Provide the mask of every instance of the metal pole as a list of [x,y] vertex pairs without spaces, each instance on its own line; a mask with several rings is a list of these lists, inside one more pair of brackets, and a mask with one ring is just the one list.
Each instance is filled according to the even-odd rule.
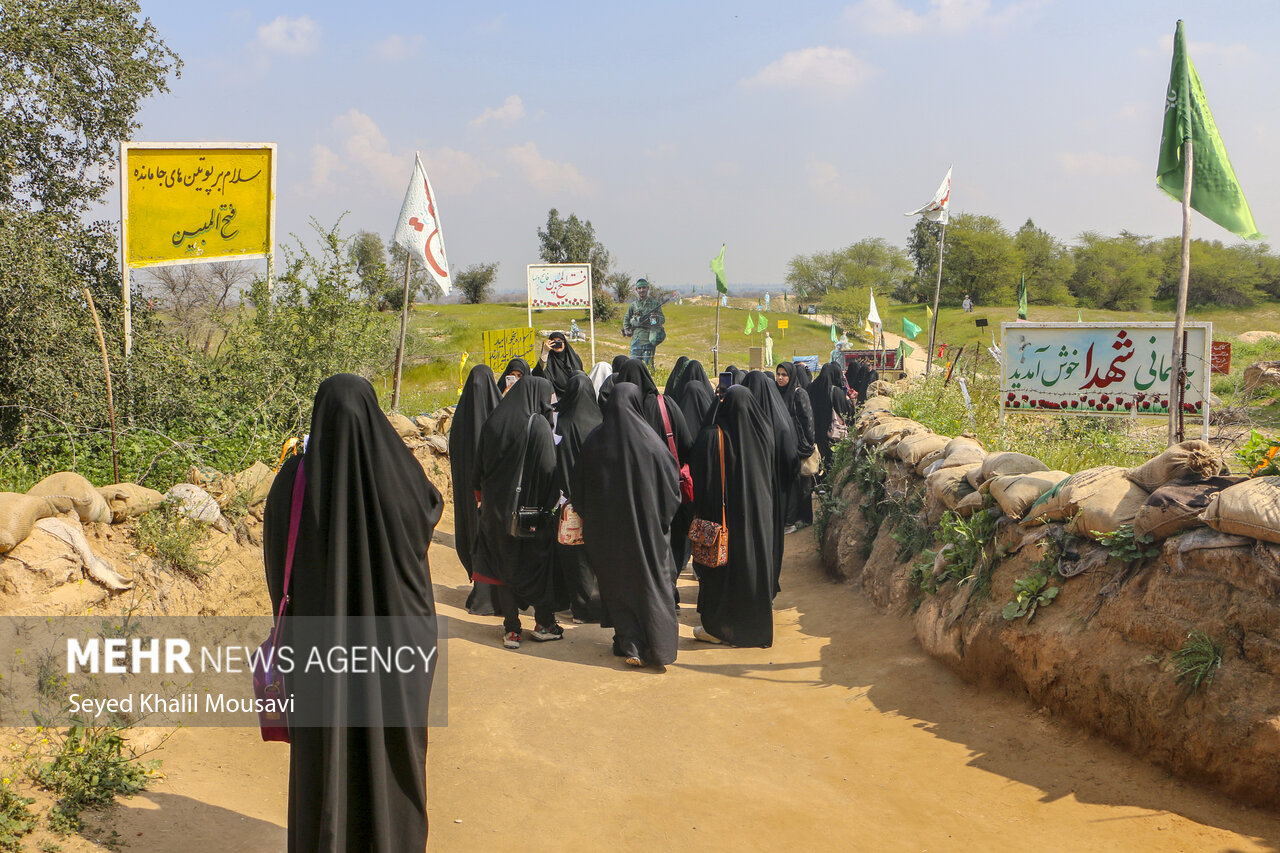
[[718,349],[720,341],[720,319],[721,295],[717,288],[716,293],[716,329],[715,342],[713,346],[713,373],[718,375]]
[[939,247],[938,270],[932,312],[932,320],[930,328],[929,347],[926,363],[926,375],[930,374],[935,347],[936,331],[937,326],[942,272],[942,262],[945,240],[945,222],[941,227]]
[[1192,142],[1189,138],[1184,141],[1184,182],[1182,202],[1183,217],[1179,284],[1171,366],[1172,374],[1169,397],[1169,410],[1168,441],[1170,445],[1180,442],[1182,438],[1179,416],[1182,410],[1183,387],[1185,383],[1183,338],[1189,281],[1190,252],[1191,200],[1193,173],[1193,157]]
[[407,331],[407,323],[409,308],[409,298],[411,254],[406,251],[406,257],[402,311],[400,329],[399,343],[396,354],[395,369],[391,405],[392,410],[398,409],[400,396],[403,361]]

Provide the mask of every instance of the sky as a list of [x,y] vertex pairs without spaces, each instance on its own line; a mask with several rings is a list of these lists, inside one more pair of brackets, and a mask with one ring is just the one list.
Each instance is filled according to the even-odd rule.
[[[136,140],[277,142],[277,242],[311,238],[312,219],[391,236],[418,151],[434,186],[450,266],[498,262],[498,290],[524,290],[525,264],[538,262],[537,232],[551,208],[589,220],[619,269],[666,287],[711,286],[710,260],[724,242],[730,287],[781,285],[790,259],[876,236],[903,247],[915,219],[902,215],[928,202],[949,166],[953,168],[952,211],[993,215],[1014,231],[1028,218],[1067,243],[1085,231],[1171,236],[1181,232],[1180,206],[1155,187],[1154,177],[1176,20],[1184,17],[1191,55],[1260,231],[1280,236],[1280,170],[1268,166],[1280,135],[1280,108],[1267,93],[1280,76],[1280,4],[1269,2],[1170,3],[1141,0],[857,0],[853,2],[512,3],[276,2],[204,4],[142,0],[142,10],[185,63],[180,78],[142,107]],[[1236,237],[1195,214],[1192,236],[1235,243]]]

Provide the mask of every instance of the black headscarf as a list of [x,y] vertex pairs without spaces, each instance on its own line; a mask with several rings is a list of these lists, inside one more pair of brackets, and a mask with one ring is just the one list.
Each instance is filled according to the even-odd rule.
[[[589,377],[579,370],[571,376],[556,405],[558,413],[555,430],[560,439],[556,446],[557,468],[557,488],[572,499],[571,477],[580,457],[580,451],[588,435],[601,424],[602,418]],[[601,618],[600,598],[596,579],[584,548],[556,543],[555,550],[557,609],[570,608],[575,619],[584,622],[598,622]]]
[[869,385],[880,377],[878,372],[870,366],[858,359],[854,359],[845,372],[847,387],[857,392],[857,399],[859,404],[866,401]]
[[663,393],[677,400],[684,381],[684,373],[690,361],[689,357],[681,355],[677,360],[670,373],[664,386]]
[[786,494],[799,470],[798,443],[793,422],[783,403],[774,378],[769,374],[759,371],[751,371],[744,381],[744,387],[751,391],[765,418],[771,422],[774,445],[774,495],[779,497],[773,501],[774,515],[774,542],[773,547],[774,595],[780,590],[778,580],[781,570],[784,549],[785,501],[780,498]]
[[[657,386],[644,363],[641,359],[629,359],[616,377],[618,383],[628,382],[638,386],[643,394],[642,406],[646,420],[665,444],[667,431],[661,408],[658,401],[659,396]],[[686,462],[693,443],[694,437],[689,430],[680,406],[673,400],[668,400],[664,398],[664,404],[670,421],[677,454],[681,462]]]
[[630,358],[630,356],[625,354],[619,354],[613,358],[611,365],[612,367],[613,375],[605,379],[600,388],[597,395],[597,401],[602,411],[606,405],[613,388],[617,381],[620,381],[619,374],[622,369]]
[[828,432],[832,421],[832,411],[838,412],[845,419],[851,414],[851,409],[845,389],[843,374],[838,364],[831,362],[824,365],[817,378],[808,388],[813,411],[815,436],[820,446]]
[[552,387],[545,378],[529,376],[514,384],[482,428],[472,485],[481,495],[478,533],[473,546],[473,574],[480,580],[510,585],[523,605],[549,605],[554,596],[550,559],[554,530],[548,530],[545,537],[533,539],[516,539],[507,533],[510,515],[516,508],[516,485],[523,484],[519,500],[522,506],[552,508],[556,499],[556,452],[550,424]]
[[502,375],[497,382],[500,394],[505,394],[507,387],[507,377],[518,371],[522,377],[530,376],[531,372],[528,363],[525,359],[517,357],[510,360],[507,365]]
[[564,344],[564,349],[559,352],[550,349],[544,365],[541,361],[533,371],[533,375],[547,378],[551,383],[557,395],[562,394],[574,372],[582,372],[583,363],[563,333],[556,331],[549,334],[549,340],[561,340]]
[[812,383],[813,379],[807,363],[798,361],[793,363],[795,370],[794,376],[797,381],[797,388],[807,390]]
[[470,487],[481,429],[502,398],[498,390],[492,369],[486,365],[476,365],[469,373],[450,423],[449,444],[449,457],[452,481],[456,486],[454,493],[455,537],[457,555],[470,577],[472,573],[471,544],[477,530],[478,514],[474,494]]
[[644,418],[640,388],[624,383],[617,386],[604,413],[603,423],[587,438],[572,476],[573,493],[583,519],[585,547],[597,574],[605,613],[602,625],[615,628],[614,653],[626,657],[637,657],[651,664],[668,664],[675,661],[678,629],[671,577],[675,571],[666,528],[680,505],[677,468],[665,443],[657,438]]
[[[691,465],[695,490],[695,507],[700,518],[720,521],[722,494],[725,498],[725,516],[729,532],[728,565],[720,567],[698,566],[700,586],[698,606],[704,629],[727,643],[740,646],[771,646],[773,637],[772,612],[774,581],[771,565],[774,488],[774,440],[767,420],[748,388],[732,386],[718,405],[713,424],[702,431],[694,450]],[[723,429],[725,454],[725,489],[721,484],[719,465],[719,427]]]
[[[436,617],[427,552],[444,501],[380,409],[372,386],[363,378],[345,373],[322,381],[315,397],[307,452],[286,462],[270,491],[264,511],[264,562],[274,610],[281,601],[294,481],[300,465],[306,469],[306,481],[285,621],[280,640],[301,657],[308,642],[321,634],[328,645],[336,642],[433,648],[436,643]],[[395,715],[410,720],[428,707],[433,668],[428,676],[391,674],[375,681],[339,673],[286,675],[296,709],[291,732],[288,837],[289,849],[314,850],[336,843],[396,850],[422,850],[427,838],[425,758],[427,745],[426,726],[362,728]]]
[[716,402],[713,389],[706,376],[703,366],[700,361],[694,360],[689,362],[685,370],[680,394],[673,398],[678,401],[691,435],[695,437],[699,435],[704,425],[709,422]]
[[780,362],[775,371],[785,374],[789,380],[785,386],[779,386],[779,391],[783,404],[791,418],[795,429],[797,446],[797,456],[801,462],[812,454],[814,447],[814,431],[812,407],[808,394],[799,384],[802,371],[795,362]]

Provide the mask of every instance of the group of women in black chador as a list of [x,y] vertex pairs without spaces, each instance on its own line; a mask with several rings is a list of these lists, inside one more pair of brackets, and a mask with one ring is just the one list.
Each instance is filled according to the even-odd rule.
[[[533,609],[532,639],[546,642],[564,636],[555,614],[568,610],[576,622],[597,622],[614,631],[613,652],[634,666],[670,664],[676,658],[679,599],[677,577],[690,562],[698,583],[696,640],[740,646],[768,647],[773,643],[772,603],[780,588],[784,535],[812,522],[813,473],[802,474],[802,464],[819,459],[818,429],[828,427],[832,411],[849,412],[843,383],[834,386],[827,370],[814,382],[803,363],[783,363],[774,374],[727,368],[729,381],[713,387],[701,362],[681,356],[661,392],[642,361],[622,356],[587,373],[565,336],[553,333],[536,367],[515,358],[498,379],[486,365],[473,368],[460,396],[451,430],[457,548],[474,584],[467,604],[472,613],[503,616],[503,645],[516,649],[524,637],[520,611]],[[696,517],[718,523],[728,529],[727,564],[702,565],[693,554],[689,531]],[[568,504],[581,518],[581,544],[560,544],[555,519]],[[541,508],[548,520],[534,535],[517,535],[510,522],[519,508]]]
[[[568,609],[576,620],[614,628],[613,652],[634,667],[674,662],[678,638],[676,578],[692,556],[688,532],[695,518],[725,523],[728,533],[727,563],[692,566],[699,582],[697,640],[736,646],[769,647],[773,639],[772,601],[778,592],[785,533],[811,520],[812,462],[830,453],[829,427],[850,412],[845,376],[831,364],[813,382],[802,362],[779,365],[775,377],[730,367],[714,389],[699,361],[680,358],[661,394],[642,361],[621,357],[586,374],[568,341],[556,332],[536,367],[515,358],[498,378],[488,366],[473,367],[461,393],[450,432],[457,554],[475,584],[466,604],[472,613],[502,615],[505,646],[520,646],[520,610],[533,608],[533,639],[548,641],[564,636],[555,613]],[[307,449],[284,464],[272,486],[264,514],[264,557],[272,603],[290,625],[309,617],[324,634],[351,639],[351,619],[388,620],[395,643],[434,648],[436,619],[427,552],[443,501],[381,411],[372,386],[363,378],[343,374],[324,381],[316,394]],[[388,710],[427,709],[431,677],[387,677],[371,692],[345,677],[296,680],[288,685],[300,704],[323,710],[324,724],[302,723],[290,727],[289,850],[422,850],[427,838],[424,717],[411,715],[377,726]],[[513,535],[512,512],[519,507],[553,508],[568,504],[581,516],[582,544],[560,544],[553,524],[531,536]]]

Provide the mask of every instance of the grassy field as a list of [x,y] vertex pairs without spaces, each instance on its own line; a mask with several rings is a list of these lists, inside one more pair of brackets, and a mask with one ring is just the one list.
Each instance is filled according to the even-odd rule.
[[[483,304],[479,305],[416,305],[410,322],[407,366],[404,373],[401,410],[414,415],[455,402],[460,382],[459,365],[463,353],[469,353],[466,370],[483,359],[482,331],[525,326],[527,309],[521,304]],[[660,383],[680,354],[700,359],[711,374],[716,317],[715,305],[704,296],[705,305],[688,300],[682,305],[666,304],[667,340],[658,350],[656,373]],[[1016,320],[1016,307],[979,307],[969,315],[955,308],[943,308],[939,313],[938,340],[977,354],[991,344],[991,331],[1000,338],[999,323]],[[792,312],[770,311],[765,315],[774,341],[775,359],[818,354],[824,362],[831,348],[829,326]],[[1280,303],[1263,303],[1245,310],[1233,308],[1198,309],[1189,313],[1189,320],[1214,322],[1214,339],[1227,340],[1251,330],[1280,330]],[[719,364],[747,365],[749,345],[760,345],[762,334],[747,336],[743,331],[748,315],[755,317],[754,299],[735,298],[721,311]],[[1218,377],[1214,384],[1215,392],[1229,398],[1243,370],[1253,359],[1280,358],[1280,346],[1268,343],[1248,345],[1236,343],[1231,377]],[[621,335],[621,313],[611,321],[596,324],[596,361],[608,361],[620,353],[629,353],[629,340]],[[885,331],[901,334],[903,315],[925,329],[914,342],[921,350],[928,343],[924,304],[881,306]],[[1172,306],[1160,305],[1148,312],[1121,312],[1087,309],[1078,312],[1085,322],[1172,320]],[[567,329],[572,318],[587,333],[587,317],[566,311],[535,311],[533,321],[536,330]],[[1030,306],[1031,321],[1076,321],[1077,308]],[[1266,402],[1259,412],[1261,422],[1280,420],[1280,405]],[[574,345],[589,370],[590,342]],[[390,397],[391,379],[388,374],[379,389],[386,403]],[[975,319],[988,319],[987,329],[977,328]],[[788,320],[789,329],[779,330],[778,320]],[[849,330],[851,340],[860,340],[854,329]]]

